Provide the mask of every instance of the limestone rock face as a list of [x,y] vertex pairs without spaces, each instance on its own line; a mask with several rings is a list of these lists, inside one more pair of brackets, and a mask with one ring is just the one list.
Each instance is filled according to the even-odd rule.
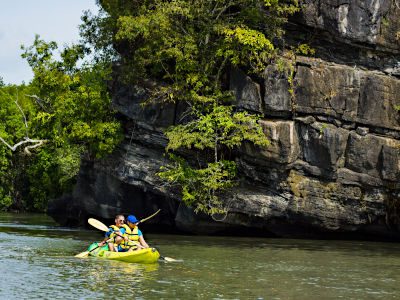
[[236,97],[237,101],[236,106],[239,108],[258,113],[262,113],[263,109],[262,106],[260,90],[260,86],[238,69],[233,69],[231,73],[230,88],[234,93]]
[[347,129],[337,128],[333,125],[316,122],[308,126],[301,126],[301,132],[303,160],[310,164],[319,168],[327,177],[332,177],[335,173],[336,169],[340,165],[343,158],[347,143],[349,133]]
[[278,71],[277,66],[271,65],[266,68],[264,75],[265,81],[265,94],[264,98],[265,114],[272,116],[288,116],[292,111],[292,105],[293,105],[290,93],[289,92],[290,86],[288,80],[288,72],[282,72]]
[[[400,1],[384,0],[357,0],[353,1],[321,0],[302,0],[303,10],[299,15],[291,19],[287,29],[287,39],[295,44],[304,40],[316,50],[314,58],[298,56],[289,62],[293,67],[293,85],[289,84],[290,72],[272,64],[266,68],[262,78],[253,78],[238,68],[230,71],[229,86],[234,95],[236,108],[263,115],[261,125],[270,142],[269,147],[259,147],[246,143],[231,154],[239,167],[239,185],[223,197],[229,211],[228,215],[210,217],[196,214],[180,202],[179,190],[160,181],[156,174],[168,159],[163,155],[167,140],[162,133],[165,128],[176,123],[185,108],[175,104],[146,106],[140,105],[147,97],[145,88],[122,85],[116,76],[111,87],[114,108],[126,117],[126,138],[113,155],[101,161],[84,165],[73,193],[53,202],[48,211],[62,223],[79,224],[89,216],[111,220],[116,213],[133,213],[143,218],[161,207],[162,213],[148,223],[158,230],[166,228],[201,234],[237,233],[292,237],[399,239],[400,179]],[[188,150],[185,156],[200,159]],[[65,214],[65,202],[69,208]]]
[[309,114],[321,113],[325,115],[334,117],[348,121],[353,121],[356,117],[359,97],[360,85],[360,72],[351,67],[336,65],[327,65],[326,63],[318,62],[313,60],[303,59],[303,63],[307,62],[309,66],[299,66],[295,78],[297,87],[296,92],[296,111]]
[[[382,127],[399,130],[399,123],[400,117],[397,109],[396,108],[400,103],[399,91],[400,89],[400,81],[389,76],[385,76],[372,74],[365,74],[360,89],[360,96],[358,108],[357,120],[362,123],[378,127]],[[381,101],[376,101],[378,99]]]
[[[391,32],[399,29],[399,24],[395,11],[400,8],[397,3],[392,3],[395,1],[387,0],[360,0],[348,1],[326,0],[303,0],[304,7],[302,15],[302,21],[308,26],[325,30],[332,34],[353,42],[381,43],[388,46],[399,49],[398,45],[392,41],[387,32]],[[388,28],[383,33],[381,27]]]
[[262,165],[262,161],[267,162],[272,162],[282,164],[289,164],[295,161],[300,153],[300,149],[297,131],[294,121],[275,121],[261,120],[260,123],[263,128],[265,134],[270,142],[268,146],[261,148],[249,143],[244,143],[242,150],[244,154],[260,161]]

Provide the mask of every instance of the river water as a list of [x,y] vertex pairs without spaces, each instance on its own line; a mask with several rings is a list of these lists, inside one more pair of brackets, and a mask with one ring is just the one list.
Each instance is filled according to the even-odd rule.
[[178,262],[160,262],[150,265],[132,264],[95,258],[77,259],[74,255],[84,251],[91,242],[103,238],[99,232],[58,227],[50,218],[44,215],[2,213],[0,219],[0,299],[114,299],[122,297],[126,299],[400,299],[400,244],[351,241],[329,241],[250,238],[182,236],[144,234],[148,243],[157,247],[162,255],[182,260]]

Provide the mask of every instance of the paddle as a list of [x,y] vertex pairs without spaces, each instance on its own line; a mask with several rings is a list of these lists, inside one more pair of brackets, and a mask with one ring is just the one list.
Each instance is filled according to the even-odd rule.
[[[100,230],[107,232],[109,229],[108,227],[101,222],[93,218],[89,218],[91,219],[88,219],[88,223],[94,227]],[[75,257],[80,258],[84,258],[88,257],[89,253],[100,247],[99,244],[98,246],[94,248],[89,251],[82,252],[76,255],[75,256]],[[110,239],[105,242],[107,243],[109,242],[113,239]]]
[[[89,253],[90,253],[96,249],[102,246],[98,245],[97,246],[89,251],[82,252],[76,255],[75,256],[75,257],[80,258],[84,258],[88,257]],[[106,243],[112,240],[113,239],[110,239],[106,241]]]
[[[109,229],[106,225],[99,221],[93,218],[89,218],[88,221],[89,224],[98,229],[102,231],[107,232],[109,231]],[[158,214],[161,210],[160,208],[158,211],[157,211],[153,214],[148,217],[144,218],[145,219],[139,220],[138,224],[148,220]]]
[[108,227],[103,223],[93,218],[89,218],[88,221],[89,224],[97,229],[101,230],[102,231],[107,232],[109,231],[109,227]]
[[[89,224],[98,229],[102,231],[107,232],[109,231],[109,229],[106,225],[99,221],[93,218],[89,218],[88,221]],[[89,251],[87,251],[83,252],[76,255],[75,256],[75,257],[80,258],[84,258],[88,257],[89,253],[100,247],[99,245]],[[107,243],[109,242],[113,239],[110,239],[105,242]],[[121,237],[122,237],[121,235],[117,234],[118,235]]]
[[179,262],[183,260],[177,260],[173,258],[169,257],[165,257],[161,255],[160,254],[160,258],[165,261],[168,262]]
[[158,211],[157,211],[153,214],[148,217],[141,220],[136,224],[139,224],[143,222],[146,221],[151,218],[158,214],[161,210],[160,208]]

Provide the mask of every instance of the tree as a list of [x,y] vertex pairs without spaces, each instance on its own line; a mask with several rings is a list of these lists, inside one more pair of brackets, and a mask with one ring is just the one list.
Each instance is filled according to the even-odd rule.
[[[72,186],[79,170],[82,158],[90,160],[101,158],[112,151],[122,138],[120,124],[115,119],[110,106],[110,98],[107,91],[106,82],[110,73],[110,65],[85,61],[78,68],[78,62],[85,57],[87,50],[81,45],[73,45],[64,49],[59,60],[54,59],[54,53],[58,48],[55,42],[46,43],[37,36],[32,46],[23,48],[24,52],[22,56],[27,60],[34,73],[34,78],[29,86],[6,86],[1,89],[0,100],[0,115],[7,121],[0,129],[0,160],[3,164],[3,172],[11,172],[16,180],[7,179],[7,190],[3,192],[3,207],[14,205],[18,209],[46,210],[47,201],[60,195]],[[28,156],[23,152],[24,148],[34,155]]]
[[18,146],[31,146],[28,135],[32,134],[29,120],[31,115],[35,112],[34,107],[27,97],[23,95],[29,91],[29,87],[23,86],[7,85],[0,88],[0,118],[2,121],[0,124],[0,209],[4,209],[13,205],[20,206],[22,199],[22,191],[25,190],[24,179],[26,174],[24,170],[30,159]]
[[[181,123],[168,129],[165,133],[170,140],[166,151],[173,151],[175,164],[164,168],[159,176],[182,187],[182,200],[199,211],[210,213],[221,211],[222,204],[218,196],[234,184],[236,169],[235,161],[223,159],[225,150],[238,146],[245,140],[264,146],[267,142],[257,121],[257,116],[238,111],[231,105],[233,98],[227,89],[227,74],[231,67],[240,67],[257,77],[277,52],[273,42],[281,38],[283,33],[282,26],[286,21],[286,17],[298,10],[297,1],[261,0],[215,0],[195,1],[191,0],[151,1],[137,0],[128,2],[119,0],[104,0],[100,1],[105,13],[98,17],[86,18],[83,31],[98,48],[109,49],[110,42],[121,56],[116,58],[125,82],[147,88],[150,95],[148,102],[159,101],[185,102],[189,108]],[[180,148],[194,148],[201,153],[212,148],[212,155],[207,158],[208,162],[195,165],[177,155]],[[148,88],[148,80],[160,82]]]
[[260,146],[267,146],[268,142],[259,125],[256,118],[246,112],[234,112],[232,106],[213,105],[210,112],[206,111],[198,112],[197,118],[185,124],[174,126],[165,131],[169,141],[166,151],[177,150],[180,148],[194,148],[200,150],[208,148],[213,150],[214,157],[214,161],[195,169],[190,166],[186,160],[174,155],[169,156],[175,163],[167,167],[163,167],[161,172],[159,173],[160,177],[170,182],[180,184],[182,188],[182,200],[190,206],[194,206],[196,211],[200,211],[211,214],[227,212],[219,198],[223,191],[234,186],[234,181],[237,171],[235,162],[230,160],[222,159],[220,153],[224,147],[231,149],[241,145],[244,140],[250,141]]

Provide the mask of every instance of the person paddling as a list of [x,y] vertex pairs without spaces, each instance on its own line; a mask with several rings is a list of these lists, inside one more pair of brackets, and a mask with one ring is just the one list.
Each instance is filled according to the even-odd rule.
[[140,222],[134,215],[130,215],[126,218],[127,222],[128,228],[125,227],[126,230],[124,235],[128,237],[128,241],[124,243],[125,247],[128,248],[128,251],[132,251],[144,248],[149,248],[149,245],[147,244],[141,231],[138,227],[138,225]]
[[126,251],[121,245],[121,243],[128,241],[128,237],[124,236],[126,229],[126,228],[130,228],[125,224],[125,217],[122,215],[117,215],[115,218],[115,225],[112,225],[109,227],[109,231],[105,233],[105,237],[103,241],[99,244],[99,246],[103,246],[108,240],[112,239],[113,240],[108,242],[108,246],[110,251],[118,252],[122,251]]

